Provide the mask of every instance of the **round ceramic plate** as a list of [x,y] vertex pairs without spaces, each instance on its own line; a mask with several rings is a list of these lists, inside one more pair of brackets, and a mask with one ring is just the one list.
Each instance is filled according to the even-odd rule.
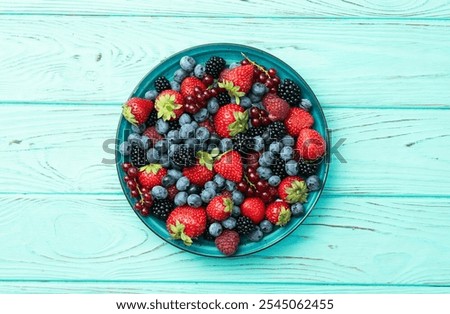
[[[323,136],[327,144],[327,150],[330,148],[326,121],[321,107],[312,90],[300,75],[287,64],[269,53],[247,46],[222,43],[224,44],[210,44],[193,47],[179,52],[164,60],[147,74],[137,86],[130,97],[143,97],[147,91],[153,89],[153,82],[157,77],[162,76],[172,79],[174,73],[179,67],[179,60],[186,55],[192,56],[199,63],[205,63],[213,54],[223,57],[229,64],[243,59],[242,53],[255,62],[267,68],[274,67],[277,71],[277,75],[282,79],[289,78],[298,84],[302,90],[302,97],[310,100],[313,106],[311,113],[315,121],[313,128]],[[234,256],[242,256],[258,252],[275,244],[285,238],[301,225],[316,204],[319,198],[326,180],[329,165],[328,160],[324,160],[319,167],[317,174],[323,183],[321,190],[309,193],[308,200],[304,205],[305,215],[301,217],[293,217],[286,226],[275,228],[273,232],[264,236],[260,242],[251,242],[242,238],[238,250]],[[166,230],[165,222],[151,216],[145,217],[136,212],[138,216],[147,227],[165,241],[183,250],[200,255],[214,257],[226,257],[215,246],[214,242],[199,238],[190,246],[185,246],[182,241],[172,239]],[[124,193],[132,208],[135,202],[123,180],[124,174],[121,165],[125,160],[117,149],[116,154],[116,165],[120,182]],[[119,144],[126,140],[131,131],[131,124],[121,116],[117,131],[117,137]]]

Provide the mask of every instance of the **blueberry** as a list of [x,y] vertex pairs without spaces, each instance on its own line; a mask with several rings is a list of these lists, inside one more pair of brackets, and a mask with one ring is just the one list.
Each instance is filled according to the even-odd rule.
[[192,184],[188,187],[187,192],[189,194],[200,194],[202,190],[200,186],[193,184]]
[[173,177],[169,175],[167,175],[163,177],[162,181],[162,185],[165,187],[171,186],[175,184],[177,180]]
[[244,196],[240,191],[236,190],[232,192],[232,200],[235,205],[241,205],[244,200]]
[[196,121],[192,121],[190,125],[194,128],[194,130],[198,128],[199,126],[197,122]]
[[240,98],[240,106],[241,106],[246,109],[250,108],[252,104],[252,102],[249,97],[244,96]]
[[181,139],[186,139],[194,137],[195,130],[194,127],[190,124],[186,124],[181,126],[179,131],[179,135]]
[[[161,140],[157,142],[156,142],[154,146],[154,147],[158,152],[162,153],[166,153],[168,150],[169,143],[165,140]],[[171,130],[169,133],[172,132]]]
[[240,216],[241,211],[239,206],[235,206],[237,205],[233,206],[231,215],[234,217],[236,217]]
[[191,116],[187,113],[184,113],[180,116],[179,120],[179,124],[182,126],[186,124],[190,124],[192,120]]
[[219,106],[217,98],[213,97],[208,100],[207,107],[208,112],[212,115],[216,113],[219,109]]
[[209,130],[205,127],[200,127],[196,129],[195,134],[196,138],[203,142],[209,139],[210,134]]
[[281,139],[283,145],[286,146],[294,146],[295,142],[294,138],[293,137],[289,135],[285,135],[282,139],[282,141]]
[[161,200],[167,198],[168,194],[168,193],[167,189],[162,186],[156,185],[158,186],[154,186],[151,191],[152,196],[156,199],[160,199]]
[[293,148],[289,146],[286,146],[281,149],[280,154],[281,159],[282,159],[286,161],[291,160],[293,158],[294,152]]
[[188,147],[196,149],[199,145],[200,147],[200,141],[196,138],[190,138],[186,140],[185,141],[184,145],[186,145]]
[[267,131],[265,131],[261,136],[266,143],[271,142],[271,137],[269,132]]
[[271,176],[270,176],[268,180],[269,185],[274,186],[278,186],[281,182],[281,178],[279,176],[275,175]]
[[260,151],[262,151],[264,149],[265,145],[263,138],[260,136],[255,136],[254,139],[254,149],[259,152]]
[[180,171],[173,169],[169,169],[167,173],[170,176],[176,179],[177,180],[183,176],[181,171]]
[[275,141],[271,143],[269,147],[269,151],[273,153],[274,154],[279,154],[282,148],[282,143],[277,141]]
[[227,229],[234,229],[236,226],[236,219],[234,217],[230,217],[222,221],[222,226]]
[[122,142],[119,146],[119,150],[120,154],[124,156],[128,156],[130,154],[131,150],[131,145],[126,141],[124,142]]
[[159,163],[162,167],[167,168],[170,166],[170,161],[168,155],[164,154],[165,155],[161,155],[161,157],[159,161]]
[[[201,193],[200,195],[203,202],[205,203],[209,203],[211,201],[215,194],[215,191],[211,189],[204,189]],[[214,193],[214,194],[212,193],[213,191]]]
[[176,188],[180,191],[185,191],[188,187],[190,183],[189,179],[188,178],[183,176],[178,179],[176,183]]
[[259,162],[261,166],[269,167],[272,163],[274,159],[274,157],[273,153],[269,151],[266,151],[262,153],[259,159]]
[[232,181],[228,180],[225,181],[225,186],[226,190],[231,192],[235,190],[236,188],[236,183]]
[[145,93],[144,98],[146,99],[153,100],[151,101],[155,100],[158,95],[158,92],[155,90],[150,90]]
[[202,79],[205,75],[205,66],[204,66],[201,64],[197,64],[194,69],[194,73],[195,77],[198,77],[196,78]]
[[253,101],[252,106],[258,108],[262,110],[266,110],[264,106],[261,101],[261,100],[255,102],[254,103]]
[[168,144],[180,144],[182,141],[179,134],[179,130],[172,130],[167,133],[166,137]]
[[133,125],[131,126],[131,130],[135,133],[141,134],[145,131],[146,127],[146,125],[145,124],[142,124],[138,125]]
[[158,119],[156,122],[155,128],[158,133],[162,135],[167,133],[169,129],[169,124],[165,121],[161,119]]
[[197,194],[190,194],[187,199],[187,202],[189,206],[196,207],[196,208],[201,206],[202,205],[202,201],[200,196]]
[[189,56],[185,56],[180,59],[180,67],[184,70],[188,72],[192,72],[193,71],[196,64],[196,63],[195,59]]
[[201,108],[198,112],[193,115],[195,121],[198,122],[202,122],[206,120],[209,116],[208,110],[205,108]]
[[272,175],[272,170],[270,168],[266,167],[263,167],[261,166],[257,168],[257,172],[260,177],[265,180],[269,179]]
[[289,160],[285,165],[285,170],[288,175],[293,176],[297,175],[299,170],[298,167],[298,163],[294,160]]
[[218,146],[219,146],[220,152],[225,152],[231,150],[233,147],[233,143],[231,139],[227,138],[223,138],[220,142]]
[[248,96],[251,101],[253,104],[257,103],[261,101],[261,97],[259,96],[254,95],[253,93],[249,93]]
[[141,136],[137,133],[132,133],[128,136],[127,140],[130,145],[134,143],[138,143],[136,144],[140,145],[142,144],[140,140]]
[[182,191],[180,192],[179,192],[175,195],[174,202],[176,206],[181,206],[186,204],[187,203],[187,199],[188,195],[186,192]]
[[145,150],[149,149],[152,143],[152,140],[147,136],[143,135],[139,140],[140,144],[138,145]]
[[259,226],[262,232],[265,233],[270,233],[273,229],[273,225],[270,221],[266,220],[262,220]]
[[301,103],[300,103],[299,107],[302,108],[307,111],[310,111],[312,107],[312,103],[307,99],[302,99]]
[[257,82],[252,85],[251,91],[255,96],[262,97],[268,90],[264,83]]
[[210,225],[208,230],[211,236],[216,237],[217,237],[222,233],[223,229],[221,224],[217,222],[215,222]]
[[229,65],[229,69],[231,69],[241,66],[241,63],[239,62],[234,62]]
[[300,216],[304,215],[304,208],[303,204],[299,203],[295,203],[291,205],[291,212],[293,216]]
[[214,145],[218,146],[221,140],[219,136],[215,133],[211,134],[209,141],[210,144],[216,144]]
[[213,180],[217,185],[219,189],[222,189],[223,188],[225,184],[225,180],[221,175],[217,174],[216,174],[213,179]]
[[150,163],[158,163],[161,157],[160,153],[154,148],[152,148],[147,151],[147,161]]
[[169,158],[169,167],[167,168],[170,168],[178,170],[182,170],[184,168],[180,165],[179,165],[173,161],[173,160]]
[[218,186],[216,182],[212,181],[207,181],[209,182],[206,182],[204,186],[205,190],[207,189],[211,189],[215,191],[218,191]]
[[231,96],[230,99],[230,103],[232,104],[236,104],[236,98],[233,96]]
[[189,73],[184,70],[180,68],[181,69],[176,70],[173,77],[174,81],[180,83],[187,77]]
[[313,175],[309,177],[305,180],[307,186],[310,191],[315,191],[320,189],[321,185],[319,177],[317,175]]
[[264,235],[259,226],[256,226],[254,230],[248,235],[248,239],[253,242],[257,242],[261,240],[262,239]]
[[172,157],[174,153],[178,150],[180,145],[176,144],[172,144],[170,145],[169,146],[168,153],[169,157]]
[[170,83],[171,89],[176,91],[180,91],[180,83],[179,83],[175,81],[171,81]]

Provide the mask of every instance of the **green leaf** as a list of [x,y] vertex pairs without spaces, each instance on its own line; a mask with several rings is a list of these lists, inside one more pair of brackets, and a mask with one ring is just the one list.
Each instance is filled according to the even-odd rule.
[[124,104],[122,108],[122,114],[126,120],[135,125],[139,124],[138,123],[135,117],[132,113],[132,111],[131,107],[126,104]]
[[277,221],[276,225],[280,226],[284,226],[285,225],[290,221],[291,217],[291,211],[283,206],[281,209],[280,213],[278,217],[278,221]]
[[286,191],[288,195],[287,196],[287,201],[290,203],[298,203],[296,202],[304,203],[307,201],[308,191],[307,187],[305,182],[303,181],[295,180],[297,181],[292,182],[291,187],[287,188]]
[[175,110],[179,109],[183,106],[182,105],[175,102],[176,99],[174,95],[162,95],[162,97],[158,97],[158,98],[155,104],[155,107],[158,112],[157,115],[158,118],[162,118],[163,120],[167,121],[176,117]]
[[229,95],[236,98],[236,104],[240,104],[240,97],[241,97],[245,96],[245,92],[240,91],[240,87],[239,86],[235,86],[233,82],[232,81],[224,80],[225,81],[221,82],[218,83],[219,87],[223,88],[227,90]]
[[217,147],[212,149],[210,154],[213,158],[218,156],[220,153],[220,151]]
[[141,172],[145,171],[146,173],[150,173],[157,174],[162,167],[162,165],[158,164],[151,164],[144,166],[139,168],[139,169]]
[[230,213],[234,205],[232,199],[228,197],[227,197],[223,199],[223,205],[225,206],[224,211],[224,212],[228,213],[229,211]]
[[196,155],[196,156],[199,160],[199,164],[206,167],[208,170],[212,170],[213,168],[213,164],[214,160],[212,156],[208,153],[203,151],[198,151]]
[[249,115],[247,110],[243,112],[237,111],[236,110],[233,114],[235,119],[235,121],[228,126],[228,130],[230,131],[230,135],[233,136],[237,135],[238,133],[245,132],[248,128],[248,123]]

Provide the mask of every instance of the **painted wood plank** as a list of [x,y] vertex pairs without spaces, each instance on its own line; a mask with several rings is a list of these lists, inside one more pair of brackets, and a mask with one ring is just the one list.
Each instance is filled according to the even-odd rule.
[[9,281],[0,283],[0,293],[23,293],[27,294],[42,293],[93,293],[100,294],[107,293],[132,294],[151,293],[156,294],[160,293],[164,294],[189,293],[220,294],[225,292],[234,294],[243,293],[259,293],[278,294],[282,293],[301,294],[368,293],[386,294],[423,293],[450,293],[450,287],[422,286],[368,285],[331,285],[278,284],[271,283],[267,284],[262,283],[254,284],[212,283],[202,283],[190,282],[186,283],[176,282],[155,282],[149,281],[145,282],[141,281],[133,282],[116,282],[112,281],[96,282],[83,281],[79,282],[68,282],[66,281],[58,282]]
[[[0,21],[0,69],[0,102],[10,101],[45,102],[62,101],[87,103],[92,102],[120,102],[126,99],[143,76],[161,60],[178,51],[196,45],[211,42],[235,42],[263,49],[281,58],[294,67],[310,84],[324,106],[368,106],[379,107],[406,106],[449,107],[450,91],[450,65],[447,60],[450,50],[450,24],[445,21],[391,21],[375,20],[369,21],[339,20],[247,18],[180,18],[154,17],[150,18],[102,17],[4,16]],[[271,37],[265,32],[270,29]],[[183,29],[182,36],[178,29]]]
[[[325,112],[332,135],[332,141],[334,145],[341,139],[345,141],[338,149],[347,162],[342,164],[334,155],[330,168],[330,173],[326,188],[326,194],[393,195],[449,195],[450,178],[449,157],[449,131],[450,110],[407,110],[403,109],[387,110],[328,108]],[[66,106],[55,103],[55,105],[3,105],[0,117],[0,151],[2,180],[0,184],[0,193],[121,193],[111,152],[115,145],[110,146],[110,154],[103,149],[104,142],[115,137],[116,126],[120,115],[120,105],[98,106]],[[106,158],[110,164],[101,162]],[[10,122],[14,115],[14,124]]]
[[408,18],[439,17],[448,18],[450,14],[450,6],[448,1],[442,0],[428,0],[417,2],[410,1],[394,2],[384,1],[380,2],[365,0],[343,1],[324,0],[318,1],[298,1],[292,0],[256,1],[229,0],[218,2],[213,2],[205,0],[196,1],[191,7],[181,0],[175,0],[170,2],[159,0],[146,1],[142,0],[134,1],[132,5],[127,1],[116,1],[98,0],[92,3],[86,0],[72,1],[55,0],[57,1],[46,0],[42,1],[22,0],[17,1],[5,0],[0,3],[0,12],[4,14],[40,14],[44,15],[53,14],[84,15],[171,16],[209,16],[213,17],[218,16],[269,16],[284,17],[299,16],[322,17],[397,17]]
[[[262,284],[286,285],[315,284],[357,285],[374,284],[450,286],[450,242],[447,235],[450,225],[449,198],[432,198],[428,199],[401,197],[386,198],[380,197],[323,197],[302,226],[279,244],[262,252],[244,258],[226,259],[204,258],[179,250],[164,242],[148,230],[135,215],[122,196],[30,195],[4,195],[0,200],[0,249],[1,253],[0,280],[51,281],[142,281],[172,283],[195,282],[199,284],[222,282],[226,284],[243,283],[255,286]],[[206,269],[215,269],[213,277]]]

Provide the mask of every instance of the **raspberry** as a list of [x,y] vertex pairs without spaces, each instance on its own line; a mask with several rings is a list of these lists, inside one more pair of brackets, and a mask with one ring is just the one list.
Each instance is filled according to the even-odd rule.
[[235,231],[226,229],[215,239],[215,243],[217,248],[224,254],[228,256],[233,255],[237,250],[240,240],[239,234]]

